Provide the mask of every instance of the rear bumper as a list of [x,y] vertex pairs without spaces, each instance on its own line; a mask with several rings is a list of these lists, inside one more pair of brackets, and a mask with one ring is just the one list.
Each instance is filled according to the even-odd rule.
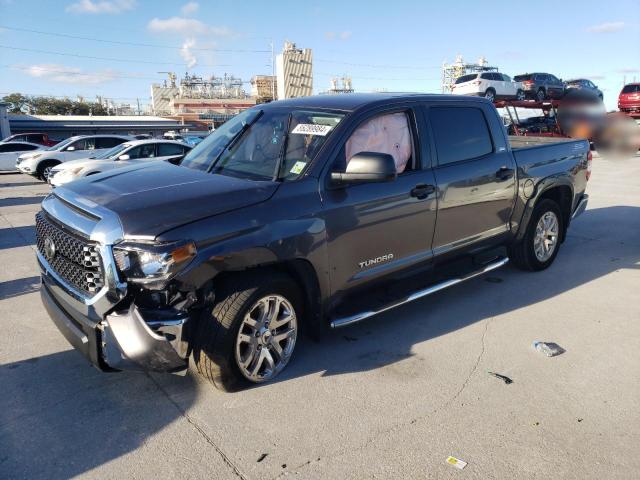
[[188,350],[184,327],[189,323],[189,317],[178,312],[158,311],[153,315],[143,312],[132,304],[129,308],[106,315],[102,319],[90,306],[80,311],[76,306],[75,300],[65,292],[64,288],[41,263],[42,273],[41,298],[47,312],[58,329],[71,345],[83,355],[89,362],[102,371],[129,370],[180,373],[186,370],[188,361]]
[[588,202],[589,197],[587,194],[583,194],[582,198],[581,199],[575,209],[572,215],[572,219],[574,219],[581,215],[586,209]]

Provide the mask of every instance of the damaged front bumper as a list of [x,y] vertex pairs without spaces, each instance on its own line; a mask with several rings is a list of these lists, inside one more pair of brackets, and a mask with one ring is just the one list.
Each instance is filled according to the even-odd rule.
[[81,353],[95,366],[102,371],[129,370],[180,373],[185,372],[188,364],[188,345],[185,332],[190,317],[180,312],[162,311],[153,315],[132,305],[127,309],[109,314],[102,319],[95,318],[95,312],[79,311],[73,307],[74,299],[61,292],[49,274],[44,271],[42,276],[41,297],[44,305],[54,323],[70,344]]
[[78,308],[76,299],[68,294],[44,268],[42,275],[41,297],[43,304],[54,323],[70,344],[81,353],[95,366],[102,371],[130,370],[178,373],[185,372],[188,365],[188,343],[186,337],[186,328],[190,319],[184,312],[161,310],[151,312],[140,309],[133,304],[127,309],[119,310],[100,318],[92,306],[86,305]]

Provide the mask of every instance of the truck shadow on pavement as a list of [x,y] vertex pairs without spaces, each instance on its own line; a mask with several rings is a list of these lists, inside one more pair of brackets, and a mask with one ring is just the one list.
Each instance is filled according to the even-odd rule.
[[616,206],[589,210],[575,220],[554,264],[547,270],[540,272],[523,272],[510,265],[467,282],[377,316],[359,324],[330,332],[319,342],[301,338],[291,363],[276,380],[281,382],[297,377],[319,372],[326,376],[372,370],[406,360],[414,356],[411,349],[414,345],[496,316],[505,314],[549,299],[618,270],[629,269],[640,269],[640,244],[637,233],[640,229],[640,207]]
[[19,227],[13,227],[0,229],[0,249],[4,249],[35,245],[36,241],[36,237],[35,226],[21,226]]
[[[76,351],[69,350],[0,366],[0,384],[4,392],[0,399],[0,479],[64,479],[74,477],[127,454],[134,452],[155,434],[174,422],[183,414],[150,376],[140,373],[103,374],[94,369]],[[181,406],[188,409],[196,395],[194,378],[187,376],[175,379],[180,389]]]
[[[190,374],[185,377],[170,377],[158,382],[151,376],[133,373],[103,374],[94,369],[75,351],[69,350],[0,366],[0,383],[4,393],[0,398],[0,478],[56,479],[73,477],[135,451],[144,446],[148,439],[179,419],[197,401],[199,380]],[[535,273],[521,272],[509,266],[482,277],[373,318],[363,323],[332,332],[318,343],[301,337],[292,362],[275,382],[279,383],[320,372],[325,376],[369,371],[405,361],[416,355],[411,351],[415,345],[493,317],[504,314],[544,301],[618,270],[640,268],[640,245],[637,234],[640,229],[640,207],[615,206],[587,211],[574,223],[554,265],[546,271]]]

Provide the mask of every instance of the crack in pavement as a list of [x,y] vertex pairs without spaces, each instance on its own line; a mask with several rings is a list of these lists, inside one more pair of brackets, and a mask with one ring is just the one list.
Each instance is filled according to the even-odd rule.
[[[481,338],[481,349],[469,373],[459,389],[450,399],[446,401],[426,414],[413,419],[408,422],[402,422],[391,426],[386,429],[380,430],[373,435],[364,443],[348,451],[351,453],[363,450],[383,435],[387,435],[399,430],[400,428],[415,424],[430,417],[451,405],[462,393],[467,387],[472,377],[475,373],[485,353],[486,347],[485,341],[489,325],[494,318],[494,316],[485,321],[484,329]],[[274,480],[280,478],[286,474],[297,473],[298,470],[321,460],[321,456],[314,460],[309,460],[295,467],[287,472],[283,472],[276,476]],[[344,449],[328,454],[323,458],[328,459],[332,459],[337,458],[347,453]]]
[[235,476],[243,480],[248,480],[248,478],[225,452],[219,447],[216,444],[213,440],[184,409],[182,409],[178,403],[172,399],[170,395],[149,373],[145,372],[145,375],[155,384],[157,388],[174,406],[178,410],[180,414],[204,439],[208,444],[212,446],[221,457],[224,463],[231,468]]

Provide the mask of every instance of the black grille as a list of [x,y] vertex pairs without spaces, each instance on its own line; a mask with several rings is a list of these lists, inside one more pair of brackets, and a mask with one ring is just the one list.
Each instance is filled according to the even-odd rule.
[[[104,285],[103,268],[97,245],[65,231],[47,219],[43,213],[39,212],[36,216],[36,235],[38,251],[42,254],[54,271],[73,287],[87,294],[92,295]],[[54,253],[52,254],[51,244],[53,245]],[[50,248],[46,248],[48,243]]]

